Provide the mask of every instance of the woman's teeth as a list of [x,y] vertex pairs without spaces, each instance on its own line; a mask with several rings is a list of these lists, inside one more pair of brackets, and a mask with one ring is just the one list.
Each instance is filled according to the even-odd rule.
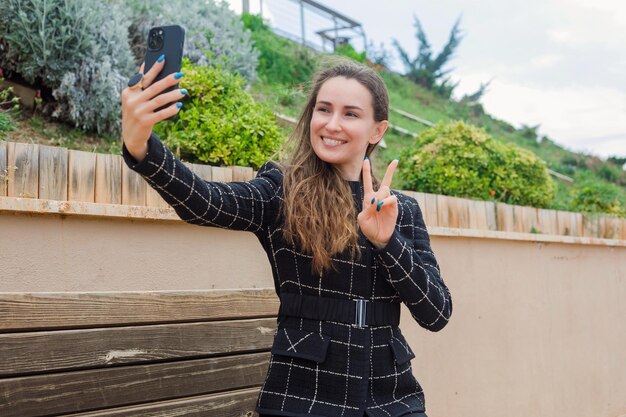
[[344,141],[332,140],[334,139],[326,138],[322,138],[324,143],[335,146],[338,145],[340,145],[344,143]]

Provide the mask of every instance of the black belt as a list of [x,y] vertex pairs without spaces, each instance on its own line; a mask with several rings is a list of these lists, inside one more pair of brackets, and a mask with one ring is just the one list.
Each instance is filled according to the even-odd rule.
[[302,295],[291,293],[281,293],[278,317],[293,317],[326,321],[332,321],[351,324],[357,327],[399,325],[400,319],[400,303],[396,302],[391,303],[371,301],[360,299],[346,300],[307,295]]

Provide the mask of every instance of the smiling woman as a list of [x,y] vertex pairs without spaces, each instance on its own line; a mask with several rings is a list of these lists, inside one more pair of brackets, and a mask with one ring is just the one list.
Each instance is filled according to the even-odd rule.
[[419,325],[434,332],[446,326],[452,311],[451,295],[443,282],[417,200],[389,189],[398,161],[391,162],[381,183],[372,178],[369,157],[386,131],[389,101],[385,84],[373,69],[348,61],[339,61],[321,71],[315,79],[311,93],[292,134],[293,152],[280,162],[269,161],[260,168],[256,179],[237,183],[205,182],[194,174],[171,153],[152,132],[153,125],[179,111],[174,103],[155,113],[166,96],[173,103],[182,97],[176,90],[165,95],[158,94],[178,81],[171,77],[152,83],[163,64],[156,64],[144,76],[144,90],[125,90],[122,95],[124,156],[126,163],[148,181],[185,221],[194,224],[254,232],[270,261],[280,308],[268,372],[256,405],[261,416],[339,416],[352,417],[425,416],[424,392],[413,376],[410,361],[414,356],[399,328],[400,304],[404,302]]

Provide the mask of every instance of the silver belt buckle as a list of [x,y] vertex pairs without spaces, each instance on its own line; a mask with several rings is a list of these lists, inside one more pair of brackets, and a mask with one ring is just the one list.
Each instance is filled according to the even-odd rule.
[[367,306],[368,300],[362,299],[355,299],[355,320],[353,326],[360,328],[364,328],[368,327],[366,323],[367,311]]

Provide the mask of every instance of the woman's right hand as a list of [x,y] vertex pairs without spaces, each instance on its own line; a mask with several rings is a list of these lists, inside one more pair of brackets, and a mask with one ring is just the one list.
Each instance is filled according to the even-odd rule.
[[[182,73],[172,74],[153,84],[152,83],[164,66],[164,60],[155,63],[143,78],[142,88],[131,89],[128,87],[123,90],[121,95],[122,111],[122,139],[129,153],[138,161],[142,161],[148,150],[147,142],[152,132],[153,126],[157,123],[173,116],[178,113],[183,104],[178,101],[187,93],[182,89],[176,89],[164,94],[158,94],[167,88],[177,84],[182,76]],[[156,112],[154,110],[171,102],[172,104]],[[143,63],[139,71],[143,73]]]

